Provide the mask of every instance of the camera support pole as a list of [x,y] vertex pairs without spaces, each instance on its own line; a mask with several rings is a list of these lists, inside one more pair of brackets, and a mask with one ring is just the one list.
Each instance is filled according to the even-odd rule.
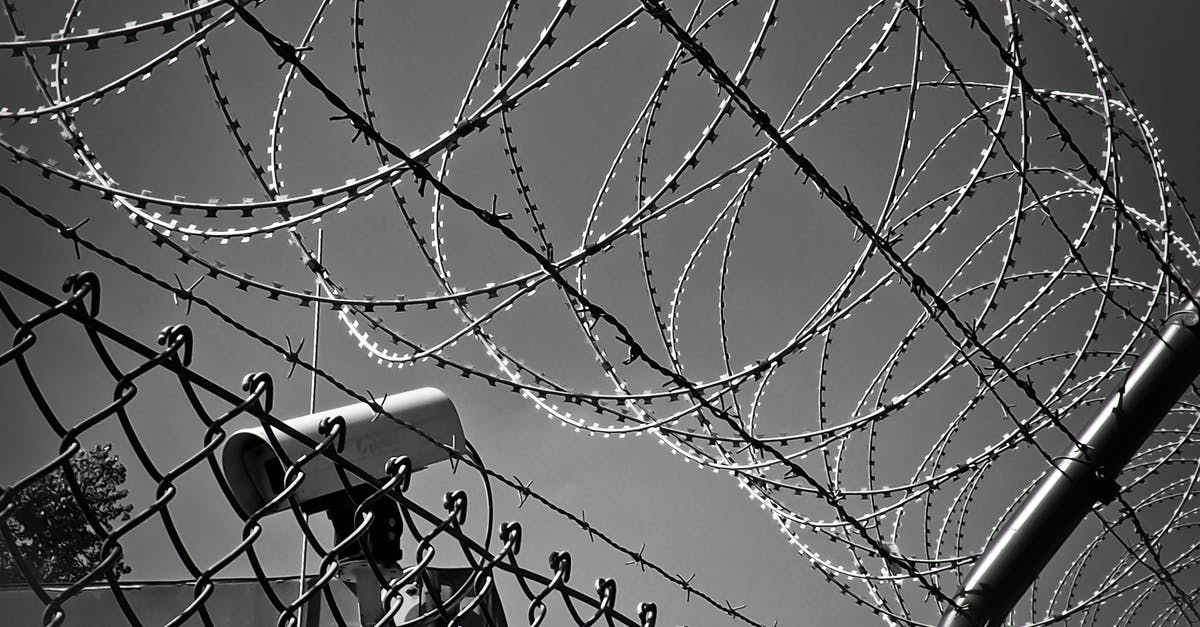
[[1042,478],[1031,495],[995,538],[973,568],[954,600],[959,606],[949,608],[941,619],[940,627],[991,627],[1000,625],[1037,576],[1096,503],[1109,503],[1120,491],[1116,479],[1141,446],[1200,373],[1200,316],[1194,302],[1169,318],[1120,386],[1107,400],[1077,442],[1083,446],[1072,446]]
[[358,569],[355,585],[355,592],[359,607],[359,619],[362,627],[369,627],[377,624],[383,619],[385,612],[381,598],[382,587],[374,575],[364,563]]

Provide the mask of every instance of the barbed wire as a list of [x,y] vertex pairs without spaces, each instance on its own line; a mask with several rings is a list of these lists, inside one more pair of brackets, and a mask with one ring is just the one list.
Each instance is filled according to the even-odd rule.
[[[396,143],[378,86],[367,72],[372,23],[365,0],[354,0],[349,13],[353,104],[313,62],[332,48],[322,30],[334,2],[319,1],[294,44],[269,25],[267,2],[188,3],[182,12],[81,32],[76,3],[56,34],[28,39],[4,0],[15,38],[0,45],[25,61],[44,102],[0,108],[2,120],[54,123],[83,172],[73,173],[16,141],[0,136],[0,148],[47,180],[100,195],[184,264],[260,299],[332,308],[363,353],[387,368],[425,364],[519,395],[554,422],[603,439],[648,435],[700,470],[726,475],[773,518],[792,547],[843,594],[895,624],[925,624],[948,608],[960,579],[1028,491],[1005,495],[994,526],[980,525],[981,494],[994,503],[1009,472],[1028,482],[1054,465],[1053,446],[1079,443],[1076,424],[1122,381],[1161,318],[1192,297],[1189,278],[1199,264],[1200,230],[1166,169],[1154,132],[1099,54],[1076,9],[1063,0],[1001,1],[989,12],[966,0],[947,8],[912,0],[876,1],[855,9],[803,81],[752,92],[751,79],[772,74],[766,49],[793,7],[777,2],[636,2],[615,17],[579,18],[592,8],[567,0],[542,9],[504,1],[439,137],[414,151]],[[1196,491],[1194,389],[1129,469],[1110,509],[1094,511],[1098,531],[1077,557],[1033,588],[1021,621],[1130,624],[1156,601],[1170,607],[1153,620],[1200,622],[1193,591],[1177,575],[1193,567],[1189,500]],[[261,198],[196,200],[125,188],[85,138],[77,114],[161,72],[189,47]],[[646,92],[617,136],[591,202],[579,208],[578,243],[563,245],[564,211],[536,156],[542,126],[519,118],[528,107],[567,106],[543,95],[603,80],[604,54],[638,37],[668,44]],[[371,202],[393,209],[436,290],[424,296],[353,294],[362,278],[314,255],[301,228]],[[795,224],[794,214],[821,225],[829,207],[854,231],[833,236],[849,254],[828,254],[830,280],[809,276],[798,310],[771,321],[782,329],[747,334],[739,300],[759,293],[743,286],[774,277],[761,223]],[[304,86],[351,144],[361,138],[374,165],[337,184],[285,195],[283,135],[315,127],[283,122]],[[223,85],[212,32],[234,24],[258,41],[246,45],[279,63],[280,88],[272,102],[265,160],[258,157],[234,107],[244,95]],[[840,185],[805,136],[894,97],[897,134],[874,142],[895,150],[895,159],[852,187]],[[584,392],[554,364],[538,368],[531,346],[504,347],[502,326],[516,306],[571,323],[608,391]],[[322,289],[296,287],[231,267],[213,257],[213,244],[260,244],[284,234]],[[161,29],[162,50],[87,91],[67,92],[67,56],[116,43],[142,45]],[[1094,91],[1045,89],[1031,74],[1030,34],[1078,55]],[[457,269],[478,270],[460,213],[522,260],[513,267],[487,265],[485,282],[462,284]],[[646,292],[643,313],[604,296],[605,276],[626,251],[636,263],[631,279]],[[429,339],[413,328],[414,311],[443,311],[455,327]],[[173,285],[106,254],[191,305],[198,283]],[[477,368],[460,357],[469,343],[482,349],[496,369]],[[252,332],[292,364],[302,363],[297,350]],[[79,230],[34,209],[62,235],[80,245]],[[703,84],[718,90],[711,109],[690,95]],[[471,183],[493,168],[510,189]],[[704,593],[709,604],[754,625],[728,602]],[[907,457],[879,450],[901,433]],[[691,592],[690,581],[655,565],[656,573]],[[53,76],[38,68],[40,53],[53,54]],[[208,308],[243,333],[250,328],[212,306]],[[607,545],[639,561],[643,553],[608,540]],[[724,49],[731,36],[746,50],[738,57]],[[591,534],[584,520],[545,502]],[[665,131],[679,118],[696,128]],[[661,184],[648,184],[654,170],[667,173]],[[635,94],[633,82],[606,89]],[[799,400],[799,411],[770,408]]]

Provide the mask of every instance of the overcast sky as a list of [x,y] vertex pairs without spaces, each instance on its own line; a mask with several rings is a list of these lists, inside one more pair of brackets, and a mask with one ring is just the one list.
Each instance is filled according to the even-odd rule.
[[[871,615],[831,586],[791,548],[775,522],[730,479],[679,461],[649,437],[599,438],[562,427],[517,394],[422,363],[397,370],[383,367],[364,353],[333,313],[323,310],[319,364],[359,392],[392,393],[433,384],[452,396],[471,441],[492,469],[531,482],[540,493],[657,563],[768,625],[863,624]],[[609,164],[673,50],[673,42],[643,14],[636,25],[529,97],[510,116],[527,181],[558,258],[618,226],[638,201],[632,155],[626,158],[585,243],[585,226]],[[734,369],[772,355],[819,307],[865,246],[847,221],[776,157],[746,205],[727,281],[727,318]],[[144,81],[81,108],[77,120],[98,160],[123,189],[203,201],[264,197],[226,130],[194,48]],[[410,151],[436,141],[452,120],[501,9],[480,2],[421,2],[390,6],[363,3],[365,52],[379,132]],[[0,265],[51,292],[71,271],[95,270],[103,282],[101,318],[148,344],[168,324],[186,322],[196,331],[194,369],[235,390],[245,372],[267,371],[276,379],[275,408],[281,418],[307,414],[309,379],[266,350],[198,307],[188,314],[163,291],[86,252],[77,260],[71,245],[6,201],[1,203]],[[1200,7],[1184,0],[1133,3],[1102,0],[1078,6],[1099,50],[1151,121],[1171,174],[1187,195],[1200,164],[1197,137],[1194,30]],[[386,192],[323,220],[326,264],[348,294],[423,296],[441,291]],[[617,578],[622,609],[647,599],[659,603],[661,624],[724,625],[724,615],[637,567],[545,508],[498,489],[495,520],[520,519],[526,527],[523,561],[542,570],[549,551],[567,549],[574,554],[574,584],[587,590],[599,575]],[[901,136],[907,91],[842,106],[797,136],[796,147],[876,218],[886,196]],[[293,83],[278,152],[282,192],[294,196],[374,172],[377,158],[314,90]],[[571,389],[613,391],[561,295],[546,285],[488,324],[497,344]],[[785,1],[747,91],[778,121],[821,58],[867,3]],[[203,273],[195,264],[185,265],[93,192],[78,192],[28,166],[0,163],[0,182],[66,224],[88,218],[83,234],[159,276],[191,283]],[[919,307],[898,285],[843,324],[830,359],[829,412],[848,416]],[[475,288],[537,269],[528,255],[449,202],[431,233],[432,200],[406,178],[400,187],[426,238],[439,238],[455,288]],[[264,161],[283,72],[262,39],[241,24],[209,34],[212,62],[256,157]],[[76,421],[111,398],[112,387],[81,337],[59,325],[48,328],[32,358],[59,413]],[[678,311],[677,339],[685,376],[702,382],[724,375],[715,298],[725,222],[697,263]],[[664,100],[647,166],[647,187],[657,190],[717,111],[718,90],[690,64],[683,65]],[[514,213],[513,230],[536,243],[499,135],[491,128],[466,140],[449,165],[448,185],[479,205]],[[667,359],[646,293],[635,236],[587,264],[587,294],[622,319],[659,359]],[[848,463],[845,483],[906,481],[971,382],[948,381],[911,420],[882,431],[876,478],[861,464]],[[168,379],[151,374],[142,385],[132,420],[158,463],[169,467],[197,449],[203,430]],[[51,459],[59,442],[41,420],[11,367],[0,376],[7,417],[0,438],[0,483],[11,484]],[[212,563],[237,542],[241,524],[202,471],[182,477],[172,512],[201,563]],[[646,227],[660,298],[668,299],[688,259],[737,183]],[[209,278],[196,290],[248,326],[281,343],[310,336],[313,310]],[[312,276],[283,232],[247,243],[187,242],[238,271],[297,290],[312,289]],[[68,93],[82,93],[116,79],[187,34],[179,30],[67,54]],[[814,428],[816,343],[764,395],[760,431],[771,434]],[[1031,77],[1043,88],[1093,92],[1085,57],[1026,7]],[[331,5],[306,60],[334,89],[357,107],[350,25],[353,2]],[[950,229],[916,265],[941,280],[1013,201],[985,194],[965,205],[979,214]],[[938,8],[928,22],[969,78],[996,82],[1005,76],[993,52],[959,13]],[[730,73],[740,67],[761,25],[765,2],[742,2],[700,36]],[[637,7],[635,2],[585,3],[560,27],[557,44],[534,69],[536,76]],[[736,110],[680,188],[687,191],[765,144]],[[123,543],[135,579],[183,577],[160,525],[146,524]],[[962,182],[985,137],[977,127],[947,149],[912,193],[923,200]],[[912,138],[920,156],[967,112],[959,95],[921,91]],[[869,15],[801,109],[813,109],[858,62],[894,11],[890,4]],[[909,82],[914,27],[907,17],[856,90]],[[417,476],[413,492],[434,511],[444,490],[462,488],[472,493],[472,532],[484,526],[482,493],[473,474],[438,466]],[[966,541],[977,544],[1003,509],[1040,468],[1036,463],[999,472],[975,511],[980,529]],[[75,168],[52,120],[3,127],[5,142]],[[437,310],[382,315],[398,331],[430,346],[462,325],[445,305]],[[271,574],[296,573],[299,539],[294,524],[273,519],[258,546]],[[154,499],[154,487],[114,422],[86,432],[84,443],[113,442],[130,471],[131,501],[140,508]],[[18,57],[0,61],[1,106],[14,110],[42,103]],[[255,9],[275,32],[297,43],[319,3],[308,0]],[[131,1],[82,8],[81,30],[150,19],[162,10]],[[529,2],[516,14],[509,63],[515,65],[553,13],[553,3]],[[16,14],[30,38],[57,30],[67,5],[45,1]],[[894,386],[913,385],[948,347],[934,336],[919,347]],[[447,350],[447,357],[495,372],[487,353],[469,338]],[[622,371],[633,392],[661,389],[663,378],[636,364]],[[999,427],[966,434],[952,450],[962,458],[997,438]],[[194,212],[180,220],[207,226],[266,225],[275,215],[207,221]],[[1036,234],[1022,259],[1034,268],[1062,258],[1059,248],[1040,248]],[[321,384],[316,405],[336,408],[350,399]],[[1134,253],[1122,269],[1131,276],[1150,277],[1153,269]],[[1049,163],[1059,159],[1038,128],[1035,154]],[[603,347],[617,364],[626,356],[609,331]],[[508,584],[509,612],[523,615],[521,595]],[[931,59],[920,79],[937,80],[946,72]],[[913,244],[930,225],[916,222],[902,241]],[[491,93],[495,70],[489,67],[476,103]],[[693,3],[670,3],[678,20],[685,21]],[[222,574],[247,575],[250,568],[240,559]],[[1145,198],[1133,168],[1129,197]],[[856,440],[845,454],[862,456],[866,440]],[[486,313],[489,301],[471,301],[472,313]],[[312,244],[317,228],[308,223],[299,229]],[[588,422],[611,420],[573,407]],[[1036,350],[1057,351],[1051,338]],[[18,298],[23,314],[37,310]],[[997,6],[987,14],[1002,26]]]

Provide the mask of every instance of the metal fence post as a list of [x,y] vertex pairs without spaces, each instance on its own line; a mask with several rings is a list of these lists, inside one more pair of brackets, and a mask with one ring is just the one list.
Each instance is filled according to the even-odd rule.
[[1200,317],[1194,302],[1170,317],[1118,389],[1110,396],[1075,445],[1055,461],[1055,467],[1042,478],[1033,493],[990,544],[954,598],[959,607],[946,610],[939,627],[991,627],[1001,624],[1040,572],[1097,502],[1108,502],[1118,493],[1117,477],[1200,372]]

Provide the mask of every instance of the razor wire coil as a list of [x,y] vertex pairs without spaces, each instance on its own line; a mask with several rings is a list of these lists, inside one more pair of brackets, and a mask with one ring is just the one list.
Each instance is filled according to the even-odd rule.
[[[0,141],[15,161],[73,189],[97,193],[201,275],[269,300],[332,308],[365,354],[387,368],[425,363],[519,395],[555,422],[601,438],[650,435],[691,465],[728,476],[777,522],[787,542],[839,591],[893,623],[927,624],[930,608],[945,610],[962,574],[996,532],[974,534],[968,519],[986,485],[1028,453],[1047,469],[1055,457],[1043,442],[1076,442],[1073,417],[1093,407],[1120,381],[1158,320],[1192,297],[1187,277],[1196,271],[1200,231],[1164,164],[1153,130],[1100,55],[1074,7],[1064,0],[982,3],[960,0],[950,9],[910,0],[865,2],[785,105],[770,112],[750,86],[788,7],[767,0],[742,36],[749,49],[732,62],[711,52],[704,37],[751,3],[696,2],[689,13],[658,0],[645,0],[586,36],[570,31],[581,3],[562,0],[528,34],[521,27],[530,7],[505,1],[450,121],[438,139],[412,151],[390,139],[365,61],[371,53],[366,0],[353,0],[350,36],[357,101],[343,97],[311,64],[331,1],[321,1],[294,45],[258,18],[261,2],[191,3],[182,11],[79,34],[77,2],[55,36],[26,38],[8,0],[3,4],[16,37],[0,46],[25,59],[44,103],[0,108],[3,120],[55,123],[82,173],[71,173],[23,145]],[[1192,567],[1197,543],[1188,539],[1197,465],[1188,461],[1195,445],[1194,397],[1190,395],[1131,466],[1111,508],[1095,514],[1100,530],[1054,582],[1044,578],[1023,607],[1030,623],[1133,624],[1154,599],[1168,607],[1153,620],[1199,622],[1192,589],[1179,578]],[[77,114],[159,73],[189,47],[261,198],[198,201],[123,188],[85,138]],[[579,224],[579,241],[565,246],[542,204],[516,116],[545,90],[602,63],[604,50],[630,31],[654,29],[672,48],[612,157]],[[854,233],[844,240],[855,252],[782,341],[746,360],[734,338],[737,264],[745,256],[761,190],[782,178],[814,206],[837,211]],[[301,228],[380,199],[387,199],[438,289],[423,297],[355,294],[333,263],[318,262]],[[878,217],[869,217],[855,185],[836,184],[800,139],[838,115],[889,98],[903,99],[896,164],[886,172]],[[378,168],[332,185],[286,195],[282,121],[302,84],[352,142],[364,141]],[[537,302],[548,291],[562,301],[545,312],[573,323],[610,391],[583,392],[502,345],[498,331],[508,311]],[[237,94],[223,85],[210,33],[233,23],[248,32],[284,75],[270,115],[266,161],[258,157],[234,109]],[[82,94],[65,92],[66,55],[120,42],[143,41],[158,30],[177,37],[150,58]],[[212,257],[213,244],[260,244],[277,234],[287,237],[323,289],[299,288],[234,269]],[[458,285],[451,268],[472,260],[455,249],[451,210],[469,217],[522,255],[521,269],[476,285]],[[1039,88],[1023,37],[1035,22],[1057,28],[1087,68],[1092,91]],[[597,269],[620,251],[633,250],[653,330],[644,335],[593,292]],[[839,345],[858,352],[854,328],[915,304],[855,391],[834,391],[836,374],[861,369],[839,361]],[[502,150],[492,161],[515,185],[487,201],[472,200],[452,163],[488,133],[497,134]],[[718,91],[702,129],[683,140],[663,138],[672,90],[687,84],[686,68]],[[890,459],[877,448],[893,427],[927,410],[930,397],[946,399],[953,411],[911,463]],[[696,291],[716,302],[707,332],[718,338],[716,374],[685,360]],[[675,281],[663,279],[653,251],[675,245],[670,227],[694,223],[689,207],[708,203],[711,219],[685,250]],[[788,376],[809,386],[802,427],[765,408]],[[920,101],[943,92],[959,96],[941,136],[919,137]],[[419,339],[397,320],[429,310],[445,311],[457,327],[432,339]],[[949,24],[977,36],[994,76],[956,60]],[[911,51],[907,79],[875,74],[899,48]],[[495,369],[477,368],[454,355],[468,340],[483,348]],[[757,149],[725,149],[720,137],[753,133]],[[191,304],[194,289],[178,279],[165,289]],[[718,258],[717,280],[702,285],[701,268]],[[47,77],[33,57],[52,54],[54,75]],[[1103,556],[1115,562],[1104,576],[1091,574]],[[655,165],[668,173],[661,185],[647,184]],[[1112,618],[1107,609],[1131,593],[1135,597]],[[636,202],[615,200],[623,180]],[[1007,194],[996,210],[977,199]],[[78,242],[76,228],[59,224],[59,233]],[[965,158],[955,152],[964,141],[978,153]],[[524,57],[509,53],[519,35]],[[295,364],[299,349],[281,353]],[[428,204],[427,220],[412,207]],[[1162,480],[1165,468],[1184,475]]]

